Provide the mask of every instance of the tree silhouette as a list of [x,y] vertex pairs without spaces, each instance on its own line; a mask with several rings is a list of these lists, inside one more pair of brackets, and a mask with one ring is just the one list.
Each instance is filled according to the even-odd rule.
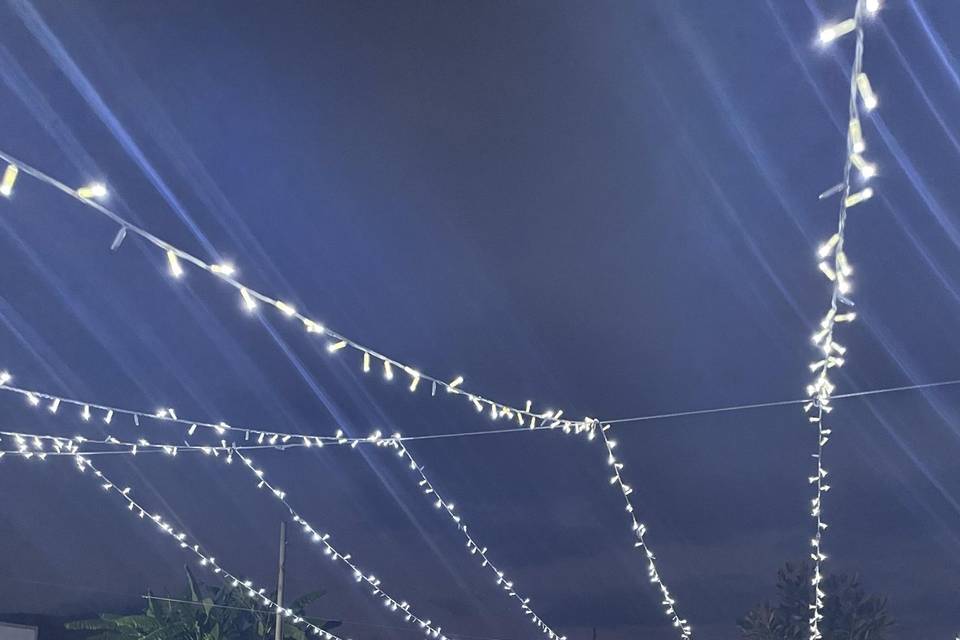
[[[241,587],[222,586],[218,588],[211,588],[196,580],[187,567],[188,594],[179,599],[153,598],[148,595],[146,610],[140,614],[102,614],[97,618],[66,623],[66,629],[92,632],[86,640],[245,640],[272,639],[274,635],[275,611],[252,605]],[[307,616],[305,610],[308,605],[324,595],[325,591],[314,591],[298,598],[287,606],[299,616],[325,630],[329,630],[339,626],[339,622],[321,620]],[[305,631],[291,624],[284,624],[284,640],[309,640]]]
[[[821,588],[826,594],[820,628],[824,640],[887,640],[894,622],[888,613],[886,597],[866,594],[857,576],[831,575],[824,578]],[[806,640],[809,636],[809,621],[813,590],[812,584],[813,568],[805,563],[797,565],[788,562],[778,573],[777,587],[779,602],[773,606],[768,602],[757,606],[737,622],[745,640]]]

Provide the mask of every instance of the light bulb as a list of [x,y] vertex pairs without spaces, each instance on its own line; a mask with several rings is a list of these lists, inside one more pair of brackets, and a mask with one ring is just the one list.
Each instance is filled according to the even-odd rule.
[[860,93],[865,108],[870,111],[877,107],[878,101],[876,94],[874,93],[868,77],[866,73],[860,72],[856,79],[857,87]]
[[856,21],[851,18],[838,23],[826,26],[821,29],[819,33],[819,39],[821,44],[827,44],[848,33],[852,32],[856,27]]
[[235,274],[236,270],[234,266],[230,263],[221,263],[219,264],[214,264],[210,266],[210,269],[213,273],[226,276],[231,276]]
[[84,199],[99,198],[104,198],[108,195],[108,191],[104,184],[99,182],[95,182],[77,189],[76,193],[79,197]]
[[184,272],[177,255],[174,251],[168,250],[166,253],[170,273],[173,277],[178,279],[182,277]]
[[252,312],[257,308],[257,303],[253,296],[249,292],[246,288],[241,288],[240,292],[244,308],[248,312]]
[[10,164],[6,168],[0,181],[0,195],[9,198],[12,194],[12,192],[19,170],[16,165]]
[[873,196],[873,189],[869,187],[846,197],[844,204],[846,208],[850,208],[869,199]]

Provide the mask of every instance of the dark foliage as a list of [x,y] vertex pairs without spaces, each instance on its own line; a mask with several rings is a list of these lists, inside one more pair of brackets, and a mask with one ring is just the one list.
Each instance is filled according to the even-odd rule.
[[[887,640],[894,622],[888,613],[886,598],[878,595],[867,595],[860,584],[858,576],[832,575],[824,579],[822,588],[826,595],[820,628],[824,640]],[[737,622],[743,637],[748,640],[806,640],[809,636],[809,619],[813,590],[811,582],[813,574],[813,568],[805,563],[797,565],[788,562],[778,573],[777,589],[779,602],[773,606],[768,602],[756,607]]]

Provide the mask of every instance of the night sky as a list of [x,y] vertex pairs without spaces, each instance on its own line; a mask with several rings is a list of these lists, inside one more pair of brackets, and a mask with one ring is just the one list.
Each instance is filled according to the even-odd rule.
[[[35,2],[11,0],[0,7],[0,148],[74,185],[102,179],[111,188],[110,206],[172,243],[207,259],[231,258],[244,282],[288,301],[363,344],[446,380],[463,373],[470,389],[505,402],[611,418],[801,397],[814,356],[808,337],[829,302],[829,285],[816,268],[815,247],[836,229],[837,203],[816,196],[841,178],[852,38],[824,50],[814,43],[821,23],[850,16],[854,0],[755,0],[732,2]],[[0,200],[0,360],[22,386],[131,408],[175,407],[179,415],[311,434],[393,432],[407,435],[492,429],[463,402],[362,374],[357,353],[328,356],[324,343],[276,314],[245,316],[233,290],[193,269],[179,282],[169,277],[163,255],[132,236],[111,254],[115,226],[63,195],[22,175],[12,200]],[[846,330],[847,360],[837,392],[960,378],[960,222],[952,204],[960,202],[960,5],[942,0],[890,0],[866,33],[865,63],[881,105],[864,123],[878,195],[850,212],[846,249],[856,269],[857,322]],[[816,434],[797,405],[629,424],[614,430],[662,574],[699,639],[736,638],[736,618],[774,594],[777,567],[806,557],[813,526],[807,513]],[[574,640],[669,639],[677,635],[662,615],[597,442],[542,431],[415,442],[409,448],[548,623]],[[960,629],[960,388],[947,388],[836,402],[826,463],[834,480],[826,501],[828,570],[860,574],[867,589],[888,595],[900,638],[949,638]],[[304,515],[452,636],[509,640],[539,637],[390,452],[331,447],[255,455]],[[0,465],[0,611],[68,614],[139,606],[144,591],[180,593],[186,556],[75,471],[69,458],[28,461],[7,457]],[[267,584],[274,579],[280,508],[237,465],[188,454],[102,457],[101,468],[211,549],[222,565]],[[357,640],[418,637],[293,529],[288,555],[288,590],[328,589],[312,612],[349,621],[342,630]],[[54,418],[8,393],[0,395],[1,427],[66,435],[108,433],[70,412]],[[183,429],[150,425],[144,436],[179,441]],[[109,434],[138,438],[134,425],[117,419]]]

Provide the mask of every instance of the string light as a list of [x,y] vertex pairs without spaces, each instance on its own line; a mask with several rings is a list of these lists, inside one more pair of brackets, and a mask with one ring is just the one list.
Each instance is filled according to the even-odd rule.
[[150,511],[134,499],[130,487],[120,488],[92,463],[90,459],[79,453],[73,453],[77,471],[85,475],[88,470],[99,482],[104,491],[117,496],[125,502],[128,511],[141,520],[154,523],[160,533],[174,540],[181,549],[197,558],[199,564],[221,578],[224,582],[237,589],[240,594],[253,601],[269,607],[291,619],[289,623],[326,640],[344,640],[338,636],[322,628],[299,616],[295,616],[292,609],[285,608],[268,596],[266,588],[258,588],[251,580],[242,580],[219,564],[214,556],[205,551],[184,532],[178,532],[158,514]]
[[692,637],[692,629],[686,619],[681,618],[675,607],[675,600],[661,577],[655,561],[656,557],[645,541],[647,530],[646,526],[638,521],[630,495],[633,491],[631,487],[624,482],[622,474],[625,464],[613,453],[617,443],[608,437],[609,423],[600,427],[598,423],[594,422],[591,431],[598,429],[606,449],[608,466],[612,469],[610,484],[618,487],[624,499],[631,524],[631,528],[635,538],[634,547],[644,554],[647,564],[647,570],[649,579],[660,591],[662,598],[660,603],[665,614],[678,630],[682,639],[687,640]]
[[[334,561],[341,561],[350,571],[357,582],[364,583],[371,588],[371,595],[378,599],[390,610],[403,617],[406,622],[419,626],[427,636],[441,640],[447,640],[440,627],[433,624],[431,620],[422,618],[414,614],[410,604],[406,601],[399,601],[384,591],[378,578],[360,569],[350,553],[344,554],[332,545],[329,534],[320,531],[300,515],[289,503],[286,492],[271,484],[262,468],[258,468],[251,459],[238,451],[237,455],[253,475],[258,487],[267,489],[268,493],[286,508],[296,524],[300,525],[304,533],[314,542],[322,546],[324,554]],[[378,438],[370,441],[382,445],[382,441]]]
[[859,109],[858,94],[865,110],[870,111],[879,104],[867,75],[862,69],[864,36],[862,22],[862,12],[876,13],[880,6],[879,0],[857,0],[854,18],[820,31],[821,42],[829,42],[849,32],[856,32],[855,54],[851,72],[848,110],[849,120],[846,143],[847,149],[842,181],[836,191],[842,195],[836,233],[818,249],[819,269],[833,285],[830,306],[812,339],[823,356],[809,365],[815,377],[806,389],[810,400],[803,406],[809,422],[817,428],[816,471],[807,481],[816,488],[811,503],[810,514],[815,523],[810,556],[814,564],[814,575],[812,579],[813,601],[810,605],[809,640],[820,640],[823,636],[820,628],[826,595],[823,589],[823,562],[828,558],[823,549],[823,533],[828,527],[823,515],[823,497],[830,487],[826,480],[828,473],[823,461],[824,450],[833,431],[825,424],[825,418],[832,410],[831,402],[835,388],[829,377],[830,370],[844,365],[846,348],[835,341],[835,328],[839,323],[852,322],[856,316],[852,309],[853,303],[849,298],[853,271],[844,250],[847,210],[870,199],[874,192],[870,187],[851,193],[851,169],[856,168],[865,180],[877,174],[876,166],[866,161],[862,155],[867,147],[864,142]]
[[[67,437],[56,435],[0,430],[0,436],[14,439],[15,449],[3,451],[4,453],[25,454],[52,453],[60,455],[70,455],[80,452],[80,447],[95,445],[112,448],[112,453],[136,455],[149,451],[161,452],[173,457],[183,452],[199,452],[217,457],[222,454],[228,455],[235,451],[276,449],[268,445],[241,445],[229,444],[224,441],[211,445],[192,444],[187,442],[177,444],[151,442],[141,437],[135,442],[108,436],[104,439],[79,436]],[[306,446],[302,443],[290,443],[285,448]],[[49,449],[43,444],[49,442]],[[91,453],[86,448],[84,454]]]
[[423,467],[419,465],[410,452],[404,445],[400,434],[394,434],[391,438],[382,440],[383,445],[393,448],[408,464],[409,469],[413,471],[419,479],[418,484],[424,496],[431,500],[437,509],[447,514],[465,540],[467,551],[479,559],[482,567],[488,568],[495,578],[496,582],[508,595],[519,603],[522,611],[537,628],[550,639],[566,640],[566,636],[561,636],[545,623],[533,609],[530,603],[530,598],[522,596],[516,589],[512,580],[491,561],[487,547],[480,545],[468,530],[467,525],[456,511],[453,503],[448,501],[441,496],[434,485],[425,474]]
[[[178,269],[170,268],[170,273],[179,279],[187,265],[192,265],[216,277],[239,292],[245,311],[252,312],[258,307],[258,301],[275,308],[286,316],[298,318],[308,332],[328,335],[334,343],[344,341],[348,347],[384,362],[384,378],[389,381],[393,379],[391,368],[395,366],[402,369],[408,365],[388,357],[345,336],[304,315],[289,303],[268,296],[234,279],[235,267],[231,265],[209,263],[177,247],[127,220],[92,198],[106,196],[106,189],[100,182],[75,190],[62,182],[14,158],[5,152],[0,151],[0,160],[16,166],[19,171],[76,198],[93,210],[106,217],[126,231],[136,235],[167,254],[169,263],[171,254],[177,259]],[[466,391],[462,387],[462,376],[458,384],[450,384],[437,377],[421,373],[421,378],[432,383],[431,389],[441,388],[472,403],[476,400],[484,404],[491,404],[495,406],[490,419],[498,419],[502,414],[515,417],[518,413],[522,419],[541,417],[529,409],[525,410]]]
[[0,178],[0,195],[8,198],[11,197],[19,170],[15,164],[8,164],[5,169],[2,178]]

